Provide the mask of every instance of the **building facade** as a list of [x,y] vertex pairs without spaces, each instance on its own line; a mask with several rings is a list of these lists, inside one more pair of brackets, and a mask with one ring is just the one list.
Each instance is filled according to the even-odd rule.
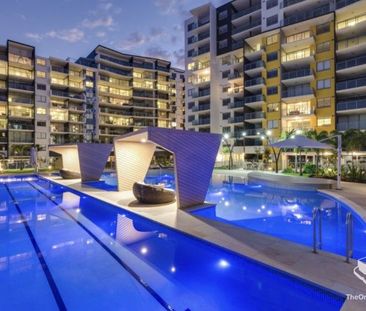
[[324,0],[318,1],[306,0],[235,0],[216,8],[208,4],[192,10],[192,16],[185,22],[186,62],[186,126],[188,130],[226,133],[235,143],[238,156],[244,153],[250,157],[262,152],[268,139],[275,140],[287,133],[314,129],[318,131],[344,131],[348,129],[366,129],[366,57],[365,53],[366,21],[366,1],[348,0]]
[[50,57],[46,58],[36,56],[35,47],[8,40],[7,45],[0,47],[0,146],[1,158],[13,160],[29,158],[30,147],[35,146],[39,149],[38,155],[41,166],[48,163],[48,145],[81,142],[112,142],[114,137],[147,126],[184,128],[184,71],[173,67],[168,61],[147,57],[124,54],[103,46],[98,46],[86,57],[80,58],[75,62]]

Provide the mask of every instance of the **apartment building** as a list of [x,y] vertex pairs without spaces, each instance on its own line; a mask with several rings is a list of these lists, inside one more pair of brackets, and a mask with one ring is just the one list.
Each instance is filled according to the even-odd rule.
[[209,4],[191,10],[192,16],[185,22],[186,62],[186,129],[197,131],[209,131],[219,133],[227,133],[236,146],[235,151],[239,159],[245,153],[249,159],[264,150],[263,146],[270,140],[275,140],[287,132],[310,130],[325,131],[356,129],[366,129],[366,57],[364,52],[366,29],[366,1],[348,0],[283,0],[233,0],[217,8]]
[[47,58],[36,56],[35,47],[8,40],[7,45],[0,47],[0,151],[2,159],[28,159],[31,146],[38,146],[40,165],[48,165],[48,144],[57,144],[81,142],[112,142],[114,137],[147,126],[184,128],[184,71],[170,66],[170,62],[159,59],[121,53],[103,46],[98,46],[86,57],[79,58],[76,62],[51,57]]

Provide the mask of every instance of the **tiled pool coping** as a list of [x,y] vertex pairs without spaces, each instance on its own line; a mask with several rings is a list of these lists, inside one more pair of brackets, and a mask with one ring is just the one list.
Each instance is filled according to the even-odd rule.
[[[64,180],[56,176],[42,176],[52,181],[71,188],[107,202],[168,226],[226,248],[274,267],[341,293],[355,295],[362,294],[366,295],[366,286],[353,275],[353,270],[357,263],[353,259],[350,264],[346,264],[343,257],[328,253],[313,254],[309,248],[262,234],[193,216],[186,211],[178,210],[175,203],[154,207],[145,207],[134,203],[135,199],[131,192],[104,191],[81,184],[79,180]],[[366,301],[347,300],[341,310],[365,310]]]

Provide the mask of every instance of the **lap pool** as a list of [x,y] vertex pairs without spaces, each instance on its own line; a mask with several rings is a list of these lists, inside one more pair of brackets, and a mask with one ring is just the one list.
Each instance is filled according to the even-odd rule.
[[[2,179],[0,183],[0,310],[7,310],[135,310],[319,310],[339,310],[346,297],[263,265],[259,263],[169,228],[122,209],[35,176],[20,178]],[[212,188],[209,192],[215,196],[218,189]]]

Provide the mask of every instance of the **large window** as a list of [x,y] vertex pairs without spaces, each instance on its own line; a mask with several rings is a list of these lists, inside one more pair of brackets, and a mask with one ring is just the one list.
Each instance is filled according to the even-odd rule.
[[328,60],[323,61],[317,62],[317,70],[318,72],[328,70],[330,69],[330,61]]
[[330,79],[325,79],[323,80],[318,80],[317,83],[317,89],[323,89],[330,88],[331,84],[331,83]]
[[266,38],[267,45],[270,45],[278,42],[278,34],[276,34],[271,36],[270,36]]
[[317,102],[317,107],[319,108],[330,107],[331,105],[331,98],[327,97],[328,98],[319,98]]
[[327,126],[331,125],[331,119],[330,117],[327,117],[323,118],[318,118],[317,123],[318,126]]
[[278,128],[279,121],[277,120],[269,120],[268,123],[268,129],[273,129]]

